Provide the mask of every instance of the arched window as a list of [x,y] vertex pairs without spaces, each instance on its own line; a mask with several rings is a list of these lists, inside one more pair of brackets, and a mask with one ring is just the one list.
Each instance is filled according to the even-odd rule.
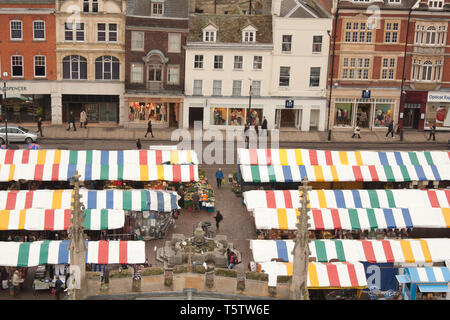
[[95,80],[120,80],[120,64],[119,59],[112,56],[103,56],[96,59],[95,64]]
[[87,59],[81,56],[75,55],[70,56],[63,57],[63,79],[78,80],[87,80]]
[[422,80],[431,80],[433,65],[431,61],[427,61],[423,63]]
[[435,27],[431,27],[433,26],[427,28],[426,37],[426,44],[431,44],[431,45],[435,44],[436,31]]

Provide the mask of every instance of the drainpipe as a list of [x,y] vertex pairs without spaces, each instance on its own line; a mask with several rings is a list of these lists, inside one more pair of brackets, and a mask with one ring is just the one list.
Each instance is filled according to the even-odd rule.
[[336,41],[337,25],[339,8],[340,0],[337,1],[337,6],[334,19],[335,19],[333,35],[333,49],[332,58],[331,69],[330,86],[330,90],[328,102],[328,119],[327,123],[328,135],[327,141],[331,141],[330,117],[331,103],[332,92],[333,86],[334,66],[335,56],[335,47]]
[[[404,58],[403,63],[402,78],[400,94],[400,102],[399,113],[404,113],[404,89],[403,91],[404,86],[405,78],[404,79],[406,60],[407,50],[409,31],[410,23],[410,19],[412,11],[413,11],[414,5],[410,8],[408,15],[408,20],[407,24],[406,35],[404,51]],[[404,136],[403,129],[403,118],[399,119],[399,124],[398,128],[400,132],[400,141],[403,141]]]

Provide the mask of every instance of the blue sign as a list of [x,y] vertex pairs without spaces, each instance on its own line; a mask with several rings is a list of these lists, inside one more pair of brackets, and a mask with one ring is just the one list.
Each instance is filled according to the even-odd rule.
[[285,108],[293,108],[294,106],[294,100],[290,99],[288,100],[286,100],[285,103]]
[[395,276],[398,274],[398,268],[394,267],[392,263],[374,263],[362,262],[365,268],[367,284],[367,288],[374,286],[378,287],[382,291],[386,291],[390,289],[396,291],[398,287],[398,283]]
[[366,99],[370,98],[371,94],[371,90],[363,90],[362,93],[362,98],[366,98]]

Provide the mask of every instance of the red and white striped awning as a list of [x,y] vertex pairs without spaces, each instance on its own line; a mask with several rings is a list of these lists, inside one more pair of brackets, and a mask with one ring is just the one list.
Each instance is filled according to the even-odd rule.
[[[308,262],[308,272],[307,287],[310,289],[340,289],[361,288],[365,288],[367,285],[364,267],[362,263],[357,262],[353,263],[341,262],[326,263]],[[260,263],[262,272],[269,274],[269,286],[276,286],[278,276],[292,276],[293,272],[293,263],[273,262]]]
[[[313,190],[308,192],[311,208],[406,208],[450,208],[450,189],[436,189],[430,190],[408,189],[384,189],[380,190]],[[248,210],[252,211],[257,208],[300,208],[300,198],[298,190],[252,190],[243,193],[244,201]]]
[[371,165],[392,166],[407,165],[418,166],[427,165],[450,164],[450,152],[446,151],[432,151],[394,152],[360,151],[337,151],[306,149],[246,149],[238,148],[238,164],[243,165],[294,165],[323,166],[335,166],[339,165],[350,166],[367,166]]
[[[403,264],[408,263],[417,264],[442,262],[450,259],[450,239],[441,238],[431,239],[406,239],[398,240],[394,239],[380,240],[313,240],[309,243],[310,253],[310,257],[315,257],[317,262],[328,262],[333,259],[343,262],[348,262],[393,263]],[[294,247],[294,240],[250,240],[250,247],[253,253],[253,260],[258,263],[265,262],[269,262],[273,259],[279,259],[285,262],[293,262],[293,258],[292,251]]]
[[[23,210],[0,210],[0,230],[13,230],[50,231],[67,230],[72,223],[70,222],[71,216],[71,209],[27,209]],[[83,224],[87,230],[105,230],[118,229],[124,227],[125,217],[124,210],[92,209],[85,209],[86,218]]]
[[[145,189],[130,189],[90,190],[84,189],[80,189],[81,201],[87,209],[105,209],[122,210],[145,211],[149,210],[163,212],[170,212],[175,209],[179,208],[177,203],[179,196],[176,192],[172,191]],[[9,210],[36,209],[70,209],[73,191],[72,189],[66,189],[64,190],[20,190],[0,191],[0,209]]]
[[188,164],[199,164],[197,153],[193,150],[49,150],[37,150],[19,149],[17,150],[0,150],[0,164],[12,164],[55,165],[66,165],[70,164],[77,165],[93,164],[112,165],[136,164],[145,165],[152,165],[169,164],[173,165]]
[[[68,250],[69,240],[55,241],[46,241],[26,242],[0,242],[0,266],[19,267],[31,267],[46,264],[70,264],[70,255]],[[103,264],[139,264],[145,262],[145,241],[87,241],[86,263]]]
[[[421,228],[450,228],[450,208],[402,208],[384,209],[377,208],[373,209],[313,209],[308,212],[310,226],[308,230],[361,230],[384,229]],[[253,212],[255,224],[257,230],[268,230],[272,229],[283,230],[296,230],[297,216],[300,214],[298,209],[280,209],[256,208]]]

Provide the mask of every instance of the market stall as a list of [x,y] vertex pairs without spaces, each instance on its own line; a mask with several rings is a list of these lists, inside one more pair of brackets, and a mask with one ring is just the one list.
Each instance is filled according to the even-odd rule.
[[213,188],[209,183],[206,178],[204,172],[200,172],[199,175],[200,177],[198,182],[187,184],[185,184],[184,199],[184,207],[191,210],[193,205],[193,195],[196,191],[200,198],[200,209],[206,210],[209,212],[214,212],[215,208],[215,200]]
[[401,287],[402,297],[403,300],[418,300],[439,299],[444,300],[450,293],[450,268],[446,267],[435,267],[415,268],[411,267],[409,268],[405,268],[402,275],[397,275],[396,278]]
[[[317,262],[328,262],[334,259],[341,262],[393,263],[398,265],[419,264],[428,264],[447,261],[450,257],[450,239],[437,238],[435,239],[375,240],[352,240],[348,239],[340,240],[312,240],[309,244],[310,254],[310,258],[315,258]],[[293,257],[292,252],[294,245],[294,240],[250,240],[250,247],[253,253],[253,259],[256,263],[271,261],[275,259],[286,262],[293,262]]]
[[[308,230],[364,230],[387,229],[422,228],[450,228],[450,208],[404,208],[382,209],[378,208],[372,209],[340,209],[311,209],[308,213],[310,226]],[[255,223],[256,229],[261,231],[268,230],[281,230],[293,231],[297,230],[296,224],[300,213],[298,209],[288,209],[256,208],[252,213]]]
[[[406,208],[450,208],[450,189],[436,189],[430,190],[408,189],[384,189],[380,190],[313,190],[308,192],[311,208]],[[252,190],[243,192],[244,202],[250,212],[257,208],[300,208],[300,196],[298,190]]]
[[[69,245],[69,240],[55,241],[46,241],[24,242],[0,242],[0,266],[15,267],[30,267],[48,264],[58,265],[65,264],[70,264],[68,247]],[[87,246],[86,257],[86,263],[103,264],[143,264],[145,261],[145,241],[86,241]]]
[[[348,263],[336,262],[328,263],[308,262],[308,274],[307,285],[308,289],[364,289],[367,285],[363,264],[357,262],[353,263]],[[278,276],[292,276],[293,270],[293,263],[275,262],[262,262],[259,269],[264,273],[269,274],[269,286],[276,286]]]

